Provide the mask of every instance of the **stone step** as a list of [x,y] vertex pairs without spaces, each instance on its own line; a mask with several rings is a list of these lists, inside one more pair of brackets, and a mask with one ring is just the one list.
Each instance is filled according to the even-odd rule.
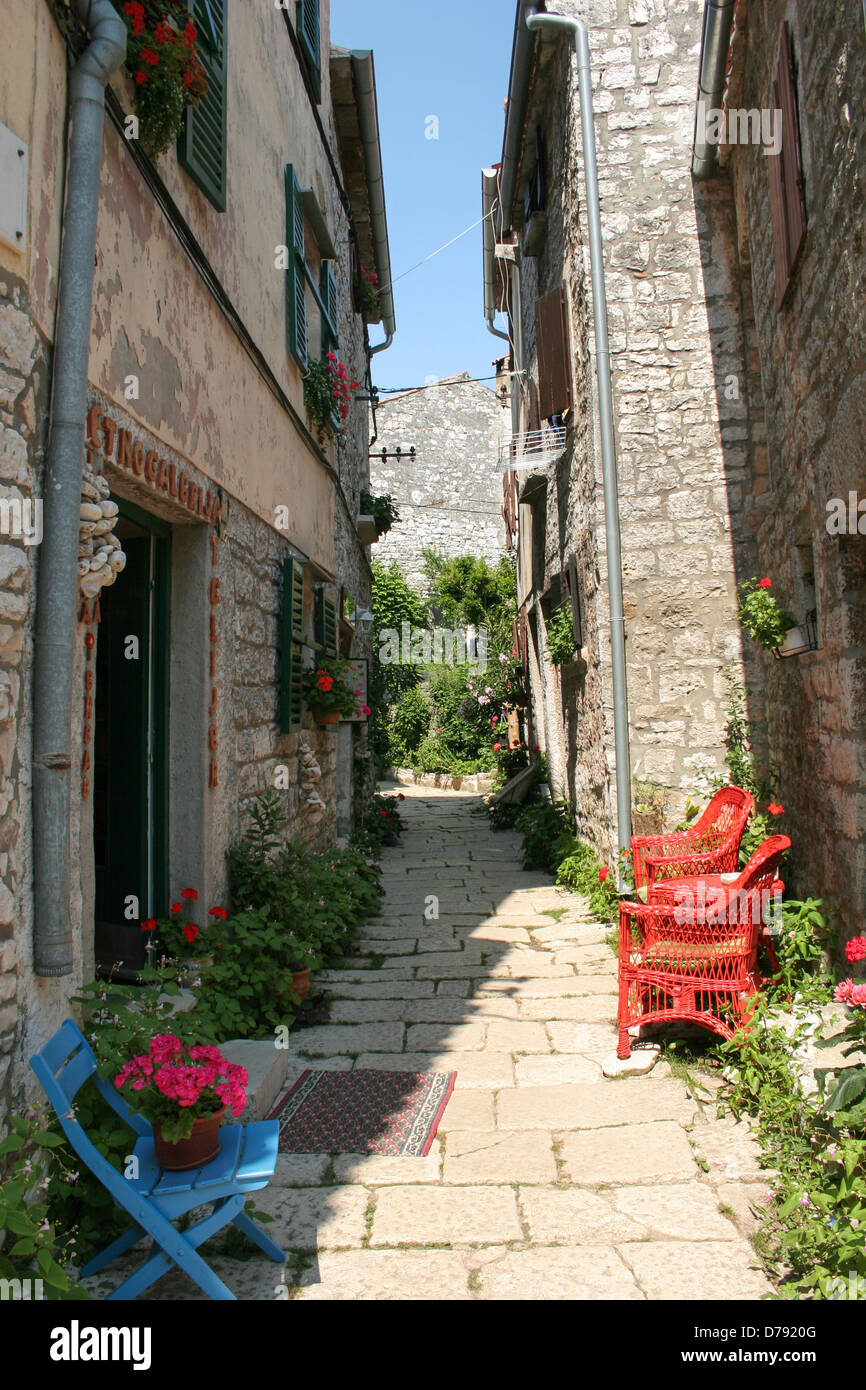
[[233,1040],[219,1045],[221,1052],[231,1063],[244,1066],[250,1075],[247,1091],[247,1106],[236,1122],[245,1123],[266,1118],[285,1086],[289,1063],[289,1051],[285,1048],[278,1048],[273,1040]]

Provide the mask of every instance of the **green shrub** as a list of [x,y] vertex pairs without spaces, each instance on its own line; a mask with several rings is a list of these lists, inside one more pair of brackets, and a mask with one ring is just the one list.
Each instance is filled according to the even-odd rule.
[[524,869],[542,869],[552,873],[557,868],[556,845],[564,834],[571,835],[571,821],[567,802],[551,802],[545,800],[525,806],[515,826],[523,834],[522,861]]
[[431,713],[429,704],[422,688],[416,687],[405,692],[398,701],[391,717],[389,736],[391,750],[392,766],[404,766],[407,760],[417,749],[429,730]]
[[[601,863],[594,850],[583,842],[575,841],[562,858],[557,869],[557,883],[575,892],[588,896],[593,915],[602,921],[612,921],[618,918],[620,901],[615,878]],[[561,842],[557,848],[559,852],[567,847]]]
[[570,608],[564,607],[558,609],[552,614],[547,626],[547,646],[552,662],[556,665],[561,665],[570,661],[574,655],[575,649],[573,620]]
[[88,1300],[91,1295],[70,1278],[64,1267],[75,1255],[75,1242],[71,1229],[57,1221],[45,1194],[51,1180],[45,1177],[45,1161],[66,1142],[58,1126],[43,1129],[31,1118],[23,1119],[12,1116],[8,1120],[9,1131],[0,1143],[0,1234],[0,1280],[28,1281],[30,1299],[37,1297],[34,1281],[41,1281],[43,1296],[49,1300]]

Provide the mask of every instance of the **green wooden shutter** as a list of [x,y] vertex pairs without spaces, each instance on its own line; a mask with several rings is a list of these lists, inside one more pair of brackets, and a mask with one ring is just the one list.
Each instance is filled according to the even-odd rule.
[[315,594],[315,639],[326,655],[333,656],[339,655],[339,629],[336,600],[320,588]]
[[285,177],[287,218],[287,241],[289,249],[289,264],[287,272],[287,335],[289,349],[305,371],[308,364],[308,343],[306,301],[305,241],[304,207],[301,190],[292,165],[287,165]]
[[298,0],[296,8],[296,26],[303,53],[309,69],[317,101],[321,101],[321,45],[320,0]]
[[178,160],[216,208],[222,212],[226,206],[227,52],[227,0],[188,0],[188,7],[198,32],[198,52],[208,80],[208,92],[196,106],[187,109],[178,142]]
[[338,327],[339,299],[337,279],[332,263],[323,260],[321,270],[321,294],[329,322],[323,326],[323,354],[336,349],[338,345]]
[[303,710],[303,618],[304,574],[303,565],[290,557],[283,562],[282,634],[280,680],[280,733],[285,734],[299,730],[302,726]]

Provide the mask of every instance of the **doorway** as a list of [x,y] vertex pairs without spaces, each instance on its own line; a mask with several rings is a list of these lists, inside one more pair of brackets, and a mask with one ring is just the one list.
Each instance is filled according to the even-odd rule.
[[123,980],[133,978],[145,963],[145,937],[139,923],[167,911],[168,781],[167,775],[170,527],[135,506],[117,499],[121,510],[114,528],[128,561],[113,585],[101,594],[94,721],[93,816],[95,875],[95,955],[100,973],[110,971]]

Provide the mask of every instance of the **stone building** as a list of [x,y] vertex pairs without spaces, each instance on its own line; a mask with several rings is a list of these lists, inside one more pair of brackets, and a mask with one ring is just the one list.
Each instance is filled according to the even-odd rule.
[[375,557],[387,565],[396,560],[416,588],[424,584],[422,550],[433,547],[447,558],[472,554],[494,566],[505,548],[502,526],[502,473],[497,470],[499,442],[507,436],[509,418],[497,393],[464,372],[424,387],[383,398],[375,414],[377,436],[371,448],[371,491],[377,495],[391,494],[402,519],[376,544]]
[[[68,997],[103,964],[140,962],[141,919],[162,915],[184,887],[197,888],[201,910],[227,901],[225,850],[237,839],[252,797],[273,788],[283,797],[288,836],[323,848],[351,830],[371,786],[363,720],[320,729],[301,698],[302,670],[324,651],[365,659],[370,637],[346,619],[370,602],[370,556],[357,531],[360,492],[368,486],[369,323],[382,321],[387,347],[395,328],[392,295],[363,310],[357,285],[362,267],[391,285],[372,54],[330,47],[328,3],[288,7],[256,6],[243,16],[223,0],[191,3],[209,91],[186,117],[177,147],[152,159],[129,120],[134,87],[122,58],[127,28],[106,0],[9,0],[0,92],[0,156],[7,190],[0,234],[0,520],[0,1089],[26,1082],[25,1060],[68,1012]],[[359,385],[335,442],[320,436],[305,408],[304,374],[331,350]],[[30,544],[20,522],[44,514],[42,544]],[[93,132],[105,81],[105,120]]]
[[[502,163],[484,174],[484,210],[493,209],[493,233],[485,242],[485,308],[492,327],[496,310],[508,313],[515,371],[513,509],[519,536],[518,580],[537,739],[546,747],[555,790],[569,797],[581,832],[613,860],[617,850],[614,726],[607,554],[583,147],[575,50],[563,31],[525,26],[531,10],[583,17],[589,28],[619,494],[632,779],[653,782],[667,795],[667,824],[676,823],[688,794],[706,800],[706,771],[723,767],[726,667],[747,684],[753,737],[761,765],[778,769],[777,791],[794,844],[789,886],[799,894],[825,895],[862,915],[864,901],[862,539],[827,537],[826,502],[863,486],[863,273],[863,134],[851,114],[863,103],[866,45],[860,0],[834,7],[832,17],[800,2],[709,6],[724,13],[719,106],[755,108],[754,143],[725,147],[700,169],[696,151],[696,84],[712,56],[702,46],[702,7],[686,0],[568,0],[546,7],[519,0]],[[774,228],[773,189],[795,177],[792,140],[781,154],[762,133],[761,109],[781,105],[774,91],[784,24],[794,46],[794,98],[801,115],[808,229],[795,266],[775,271],[786,226]],[[764,574],[805,630],[817,607],[817,649],[776,661],[745,636],[737,619],[737,584]],[[563,603],[572,610],[577,660],[555,668],[547,650],[547,623]]]

